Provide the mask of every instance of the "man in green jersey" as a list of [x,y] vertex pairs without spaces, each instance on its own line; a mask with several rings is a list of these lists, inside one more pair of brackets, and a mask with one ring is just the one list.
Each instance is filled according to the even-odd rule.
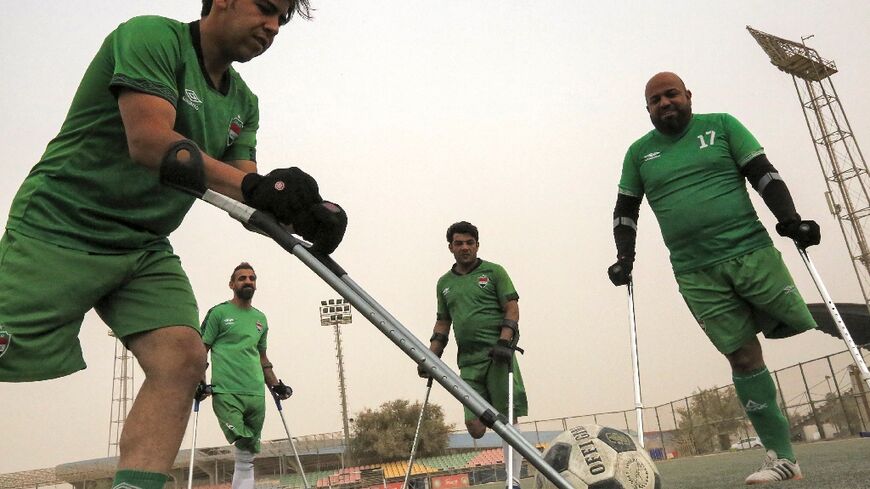
[[776,387],[764,363],[758,332],[769,338],[784,338],[815,328],[815,324],[788,271],[752,206],[745,184],[747,179],[777,219],[776,231],[804,248],[821,242],[818,224],[800,219],[787,187],[753,135],[730,114],[691,114],[691,93],[676,74],[661,72],[650,79],[645,90],[646,106],[655,129],[632,144],[625,156],[613,221],[618,261],[607,270],[611,281],[618,286],[630,282],[635,252],[636,226],[641,200],[645,194],[661,228],[679,289],[694,317],[716,348],[728,359],[732,369],[735,388],[747,414],[768,452],[764,465],[745,480],[751,484],[803,478],[790,443],[789,426],[776,402]]
[[315,243],[318,252],[329,253],[340,243],[347,221],[339,207],[322,201],[315,180],[297,168],[275,170],[267,175],[256,174],[255,151],[259,117],[257,99],[231,65],[234,61],[245,62],[263,53],[294,12],[308,17],[308,0],[204,0],[201,18],[188,24],[157,16],[136,17],[125,22],[107,36],[84,75],[62,127],[24,181],[12,203],[0,249],[0,335],[6,341],[0,359],[0,381],[23,382],[57,378],[86,368],[77,336],[85,313],[93,308],[136,357],[146,376],[126,421],[121,438],[116,487],[161,489],[177,454],[190,412],[190,403],[205,368],[206,354],[198,330],[198,311],[190,283],[168,241],[195,199],[162,183],[202,191],[210,189],[270,213]]
[[[527,397],[518,364],[514,354],[519,337],[518,324],[519,317],[518,294],[507,272],[499,265],[478,258],[479,242],[478,229],[470,223],[463,221],[452,224],[447,231],[448,248],[456,259],[453,267],[438,280],[436,289],[437,303],[437,314],[429,349],[440,357],[447,344],[452,323],[458,350],[457,361],[461,378],[503,415],[507,415],[509,366],[513,367],[514,418],[510,423],[516,423],[517,418],[528,414]],[[486,433],[486,425],[465,407],[465,423],[470,436],[480,438]],[[512,485],[518,488],[522,458],[514,452]],[[417,372],[424,378],[429,376],[420,365]],[[503,442],[506,463],[509,444]]]
[[264,382],[276,397],[283,400],[290,397],[292,389],[277,379],[267,355],[268,322],[265,315],[251,304],[256,288],[256,275],[251,265],[243,261],[232,271],[229,286],[233,293],[233,298],[211,308],[202,323],[202,341],[211,353],[211,387],[213,409],[228,442],[234,445],[235,464],[232,485],[232,489],[254,489],[254,457],[260,450],[260,436],[265,416]]

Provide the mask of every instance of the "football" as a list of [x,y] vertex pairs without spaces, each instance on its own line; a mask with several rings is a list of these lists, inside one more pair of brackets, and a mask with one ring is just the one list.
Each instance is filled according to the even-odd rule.
[[[576,489],[661,489],[661,478],[653,461],[644,449],[629,435],[622,430],[590,424],[573,426],[553,439],[544,454],[545,461],[556,470]],[[535,482],[537,489],[556,489],[555,485],[539,472]]]

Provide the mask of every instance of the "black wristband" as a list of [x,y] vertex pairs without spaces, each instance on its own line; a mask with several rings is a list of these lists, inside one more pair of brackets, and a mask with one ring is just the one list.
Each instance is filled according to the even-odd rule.
[[433,332],[432,336],[430,338],[430,342],[437,341],[441,343],[445,346],[447,345],[449,341],[449,337],[446,335],[442,333],[437,332]]
[[519,331],[519,327],[518,322],[513,320],[508,319],[504,318],[500,326],[502,328],[506,327],[511,329],[514,333],[515,334]]
[[269,363],[261,365],[262,369],[271,369],[273,368],[273,364],[272,363]]

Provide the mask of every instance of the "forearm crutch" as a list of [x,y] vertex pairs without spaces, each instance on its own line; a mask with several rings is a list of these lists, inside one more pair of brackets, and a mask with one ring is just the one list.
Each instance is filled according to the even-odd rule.
[[809,256],[805,248],[800,247],[796,244],[798,251],[806,266],[818,290],[852,357],[860,372],[862,378],[870,389],[870,372],[866,363],[859,349],[855,343],[827,290],[821,278]]
[[433,379],[431,377],[428,379],[426,392],[420,412],[416,429],[411,448],[408,466],[402,487],[402,489],[406,489],[409,481],[409,478],[411,474],[417,446],[418,438],[421,428],[425,411],[433,383]]
[[640,375],[637,335],[637,329],[634,300],[633,283],[633,279],[630,278],[627,287],[628,306],[630,331],[631,357],[633,371],[634,395],[637,429],[637,442],[644,448],[643,413],[643,407],[641,390]]
[[554,469],[546,462],[536,448],[518,434],[517,430],[443,362],[349,277],[347,273],[330,256],[313,255],[308,249],[305,242],[295,236],[266,212],[260,211],[210,190],[182,189],[223,210],[242,223],[271,238],[284,249],[295,256],[361,313],[378,329],[416,363],[420,365],[454,397],[477,416],[488,427],[492,429],[527,459],[542,474],[560,489],[572,489],[571,485]]
[[[513,363],[513,354],[511,356],[508,366],[508,422],[513,424],[514,418],[514,406]],[[512,489],[513,485],[513,448],[509,445],[507,454],[506,475],[506,489]]]
[[192,435],[192,442],[190,452],[190,458],[189,471],[188,484],[187,488],[191,489],[193,481],[194,461],[196,443],[199,411],[200,401],[199,396],[195,397],[193,407],[194,415],[194,419]]
[[309,484],[296,447],[288,428],[286,420],[284,416],[280,397],[275,392],[270,389],[271,394],[281,418],[288,440],[292,448],[299,472],[302,476],[305,489],[309,489]]

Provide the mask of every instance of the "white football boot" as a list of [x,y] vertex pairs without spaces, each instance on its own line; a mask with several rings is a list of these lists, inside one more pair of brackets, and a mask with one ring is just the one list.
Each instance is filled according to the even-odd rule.
[[777,458],[777,454],[772,450],[768,450],[766,454],[766,459],[759,470],[749,475],[745,481],[746,485],[762,484],[772,482],[791,480],[799,480],[803,478],[802,473],[798,464],[787,459],[781,458]]

